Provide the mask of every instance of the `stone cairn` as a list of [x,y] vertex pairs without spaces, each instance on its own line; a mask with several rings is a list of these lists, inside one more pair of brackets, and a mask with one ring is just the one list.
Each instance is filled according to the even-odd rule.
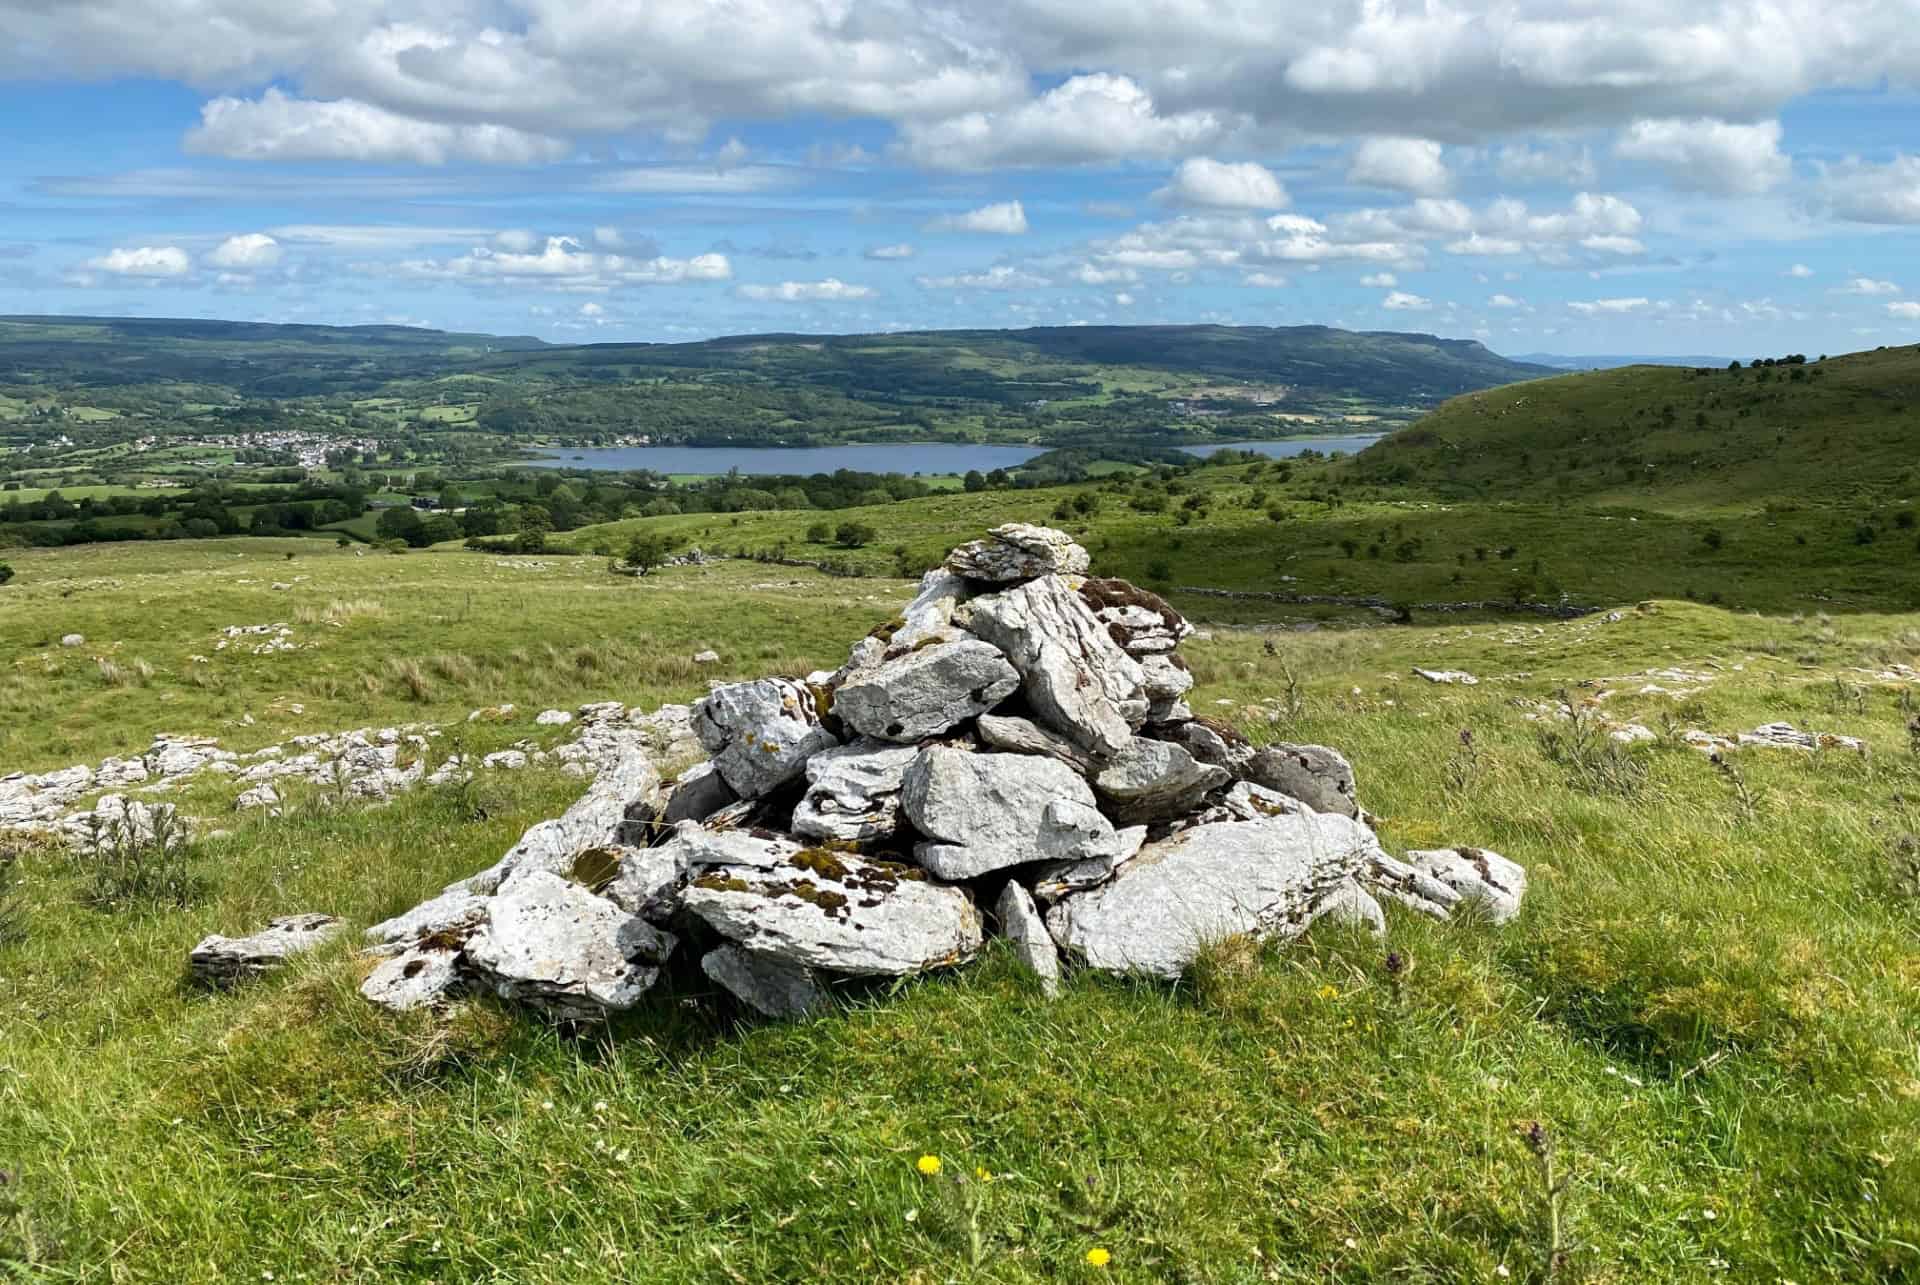
[[1182,699],[1195,681],[1176,649],[1192,627],[1162,600],[1123,581],[1088,578],[1089,554],[1060,531],[1014,523],[953,551],[900,616],[858,642],[839,671],[718,686],[692,709],[694,731],[710,758],[668,786],[638,749],[604,767],[588,792],[561,817],[536,824],[499,862],[367,933],[377,963],[361,988],[371,1002],[404,1010],[472,991],[527,1003],[562,1021],[593,1021],[637,1004],[677,953],[751,1012],[773,1018],[803,1014],[851,979],[900,976],[967,963],[992,930],[1005,937],[1051,996],[1070,966],[1177,978],[1207,946],[1233,936],[1288,941],[1323,916],[1384,932],[1380,895],[1441,918],[1472,901],[1497,923],[1517,913],[1526,874],[1497,854],[1470,848],[1389,856],[1368,824],[1347,759],[1325,746],[1253,743],[1194,714]]

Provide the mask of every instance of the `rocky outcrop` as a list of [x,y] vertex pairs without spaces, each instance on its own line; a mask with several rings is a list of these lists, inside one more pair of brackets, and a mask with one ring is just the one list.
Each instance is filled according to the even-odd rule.
[[338,918],[323,914],[302,914],[272,919],[262,931],[239,939],[212,934],[195,946],[189,956],[189,970],[196,981],[209,986],[227,986],[272,972],[297,955],[315,949],[339,934],[344,926]]
[[967,962],[983,944],[980,916],[966,890],[932,883],[924,870],[809,849],[775,870],[749,866],[716,866],[691,881],[682,894],[681,906],[735,945],[805,967],[854,976],[905,975]]
[[860,671],[834,693],[833,714],[854,731],[868,738],[910,744],[938,736],[996,706],[1020,686],[1020,676],[997,648],[976,638],[927,646]]
[[946,567],[964,579],[992,583],[1009,583],[1055,575],[1078,575],[1087,571],[1090,561],[1087,551],[1062,531],[1021,523],[1011,523],[992,529],[986,538],[955,548],[948,556]]
[[1117,645],[1086,603],[1057,576],[1048,576],[1004,591],[974,599],[958,608],[956,621],[1002,650],[1022,677],[1022,690],[1039,717],[1082,748],[1102,757],[1117,754],[1131,742],[1133,729],[1145,721],[1149,708],[1144,676],[1137,662]]
[[[921,753],[906,773],[901,796],[902,811],[917,832],[926,838],[914,848],[916,861],[942,879],[963,880],[1044,857],[1076,860],[1093,853],[1083,850],[1088,842],[1110,839],[1114,829],[1097,810],[1094,793],[1080,776],[1059,762],[1018,755],[973,753],[952,747],[933,747]],[[1080,805],[1063,819],[1058,803]]]
[[544,870],[528,869],[512,877],[489,902],[487,918],[465,945],[465,959],[477,982],[502,998],[526,1003],[563,1019],[593,1020],[633,1006],[657,978],[659,969],[676,943],[675,938],[576,884]]
[[[1493,853],[1456,848],[1392,857],[1359,819],[1350,763],[1326,746],[1255,746],[1226,726],[1190,717],[1183,702],[1193,677],[1175,650],[1193,631],[1164,601],[1117,581],[1075,582],[1085,554],[1055,531],[1007,527],[929,575],[904,616],[857,642],[841,671],[718,686],[701,703],[641,720],[614,704],[580,709],[599,779],[563,816],[533,826],[497,863],[368,932],[375,963],[361,985],[368,1000],[396,1009],[430,1006],[471,991],[495,994],[577,1024],[632,1006],[654,985],[682,940],[698,951],[700,973],[747,1014],[776,1019],[816,1011],[835,988],[965,964],[979,953],[990,924],[1051,996],[1070,965],[1174,978],[1210,946],[1229,937],[1289,940],[1319,921],[1384,932],[1381,897],[1441,916],[1478,901],[1497,922],[1519,905],[1525,873]],[[712,755],[663,792],[653,762],[680,753],[690,733]]]
[[726,783],[742,799],[757,799],[801,775],[810,756],[839,743],[838,738],[822,725],[814,694],[805,685],[785,679],[766,679],[717,687],[693,708],[693,729]]
[[1316,905],[1364,868],[1379,844],[1370,831],[1346,817],[1306,812],[1302,815],[1198,826],[1148,846],[1104,885],[1066,897],[1048,912],[1047,925],[1064,951],[1092,967],[1172,978],[1180,976],[1207,947],[1240,935],[1260,940],[1293,938],[1306,929]]
[[900,796],[905,774],[920,752],[916,747],[865,740],[819,753],[805,767],[809,790],[794,810],[791,828],[796,835],[813,839],[858,843],[891,837],[899,826]]

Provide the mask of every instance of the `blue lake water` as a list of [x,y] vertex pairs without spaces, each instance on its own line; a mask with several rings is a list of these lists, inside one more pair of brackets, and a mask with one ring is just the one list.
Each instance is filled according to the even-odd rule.
[[[650,470],[665,474],[723,474],[736,467],[744,475],[808,475],[845,469],[869,473],[948,474],[1016,468],[1044,451],[1031,447],[938,443],[900,443],[805,448],[689,447],[666,446],[562,449],[525,462],[530,466],[608,471]],[[1377,440],[1374,435],[1235,443],[1231,446],[1282,459],[1308,450],[1356,452]],[[1211,454],[1222,446],[1190,447],[1195,454]]]

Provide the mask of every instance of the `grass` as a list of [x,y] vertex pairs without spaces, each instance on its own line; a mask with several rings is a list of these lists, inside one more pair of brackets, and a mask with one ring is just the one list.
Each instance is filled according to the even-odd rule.
[[[1220,624],[1189,644],[1197,707],[1250,733],[1342,746],[1390,849],[1484,843],[1527,865],[1533,891],[1513,925],[1437,924],[1391,909],[1388,946],[1327,930],[1286,951],[1226,945],[1173,987],[1081,976],[1051,1005],[998,948],[974,969],[849,994],[820,1017],[779,1027],[712,1019],[696,970],[603,1034],[569,1039],[524,1014],[477,1000],[441,1019],[379,1015],[353,993],[364,964],[343,940],[261,984],[214,995],[181,984],[185,953],[204,933],[249,931],[274,914],[326,909],[359,928],[494,860],[529,823],[560,810],[579,783],[536,770],[367,807],[290,785],[283,816],[225,816],[193,861],[205,884],[188,907],[90,908],[85,862],[33,845],[14,864],[25,940],[0,949],[0,1270],[37,1281],[606,1281],[1475,1280],[1904,1280],[1920,1272],[1920,907],[1902,883],[1899,836],[1920,831],[1920,768],[1905,730],[1915,694],[1870,672],[1920,659],[1920,616],[1757,616],[1672,601],[1571,623],[1471,621],[1302,634]],[[34,637],[66,623],[157,664],[148,686],[99,691],[91,657],[14,646],[15,669],[52,693],[5,709],[9,763],[93,757],[157,724],[218,731],[243,708],[272,716],[255,735],[332,727],[493,702],[688,696],[708,675],[676,667],[697,641],[727,658],[722,677],[832,664],[909,586],[734,564],[621,580],[586,560],[305,553],[289,568],[273,541],[194,548],[43,554],[1,627]],[[1525,715],[1560,692],[1663,733],[1629,752],[1640,779],[1630,791],[1582,778]],[[1738,789],[1667,726],[1738,730],[1776,719],[1865,737],[1872,754],[1743,752]],[[288,656],[219,655],[224,693],[173,683],[171,672],[214,624],[286,619],[324,645]],[[1690,695],[1641,694],[1650,668],[1712,675]],[[1435,687],[1408,676],[1411,665],[1474,671],[1479,687]],[[1553,1149],[1557,1198],[1542,1177],[1534,1124]],[[1570,1257],[1550,1271],[1556,1209]]]
[[1811,507],[1910,502],[1920,488],[1913,457],[1920,433],[1913,392],[1920,379],[1920,346],[1902,346],[1852,354],[1797,367],[1709,371],[1667,367],[1632,367],[1538,380],[1456,398],[1350,466],[1353,476],[1390,478],[1459,498],[1531,498],[1552,495],[1566,500],[1693,513],[1739,511],[1765,505],[1785,514]]

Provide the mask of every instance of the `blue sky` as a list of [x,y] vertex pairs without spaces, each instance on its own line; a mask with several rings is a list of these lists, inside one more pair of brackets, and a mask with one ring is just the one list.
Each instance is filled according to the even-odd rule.
[[1474,337],[1503,352],[1813,354],[1920,340],[1920,10],[1912,0],[1514,0],[1497,4],[1364,0],[1073,0],[142,0],[0,0],[0,311],[193,316],[336,323],[396,322],[578,341],[693,338],[726,333],[1148,322],[1316,323]]

